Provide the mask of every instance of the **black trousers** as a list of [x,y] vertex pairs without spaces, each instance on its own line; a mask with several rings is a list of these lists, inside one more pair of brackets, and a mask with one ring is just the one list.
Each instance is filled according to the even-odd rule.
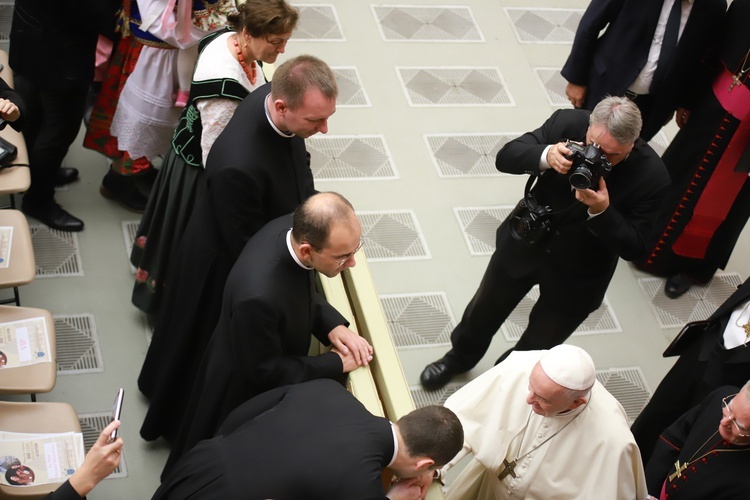
[[556,297],[545,292],[545,285],[539,269],[535,270],[520,278],[511,277],[504,269],[501,263],[502,256],[496,251],[492,256],[479,288],[467,307],[460,322],[451,334],[452,349],[446,355],[461,371],[466,371],[474,367],[481,359],[488,349],[494,335],[512,312],[534,285],[540,284],[540,296],[529,315],[529,323],[513,350],[527,350],[548,349],[564,342],[587,317],[588,311],[567,310],[558,306]]
[[19,74],[14,74],[15,90],[20,94],[27,108],[27,115],[23,132],[29,155],[31,185],[24,197],[24,203],[39,205],[52,201],[54,197],[55,177],[70,146],[78,135],[84,113],[86,97],[88,92],[88,84],[81,83],[79,88],[59,90],[45,88]]
[[719,342],[716,343],[709,359],[703,362],[699,358],[704,338],[697,338],[681,355],[660,383],[647,404],[632,425],[631,430],[639,447],[644,465],[648,462],[660,434],[683,414],[703,400],[710,392],[724,385],[733,385],[741,387],[750,379],[750,363],[724,363],[728,353]]

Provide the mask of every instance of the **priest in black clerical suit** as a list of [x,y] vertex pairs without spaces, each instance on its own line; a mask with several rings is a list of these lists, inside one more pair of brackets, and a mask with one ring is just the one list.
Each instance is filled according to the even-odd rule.
[[[222,295],[227,276],[247,241],[266,223],[293,210],[315,192],[304,139],[318,131],[326,132],[326,119],[335,111],[336,93],[335,76],[324,62],[308,56],[302,56],[290,60],[277,68],[273,86],[267,84],[257,89],[241,102],[225,129],[217,139],[208,157],[205,176],[198,188],[197,201],[178,249],[178,257],[169,270],[163,305],[156,322],[156,327],[138,381],[139,390],[150,399],[150,406],[141,429],[141,436],[148,441],[162,436],[170,441],[174,438],[175,424],[183,413],[194,379],[194,374],[220,315]],[[302,96],[289,93],[300,88],[304,88]],[[312,66],[314,78],[304,78]],[[317,119],[303,121],[301,117]]]
[[[659,434],[679,416],[698,403],[710,392],[724,385],[733,385],[740,386],[750,379],[750,348],[745,343],[726,350],[724,336],[727,326],[739,326],[729,324],[730,317],[735,310],[741,311],[750,299],[750,278],[710,316],[705,325],[698,325],[684,347],[682,352],[675,364],[662,380],[648,403],[633,424],[631,429],[640,448],[644,463],[648,461]],[[748,322],[748,309],[734,321],[742,324]]]
[[[349,323],[314,289],[315,269],[330,277],[355,264],[354,252],[360,247],[361,228],[353,209],[343,197],[334,193],[320,193],[306,200],[292,216],[284,216],[270,222],[249,241],[229,275],[223,296],[221,316],[196,375],[196,380],[165,469],[166,474],[179,457],[201,440],[211,437],[232,410],[255,395],[280,386],[321,378],[339,378],[363,363],[351,363],[352,352],[348,357],[334,351],[310,357],[311,334],[326,345],[335,341],[334,336],[343,331],[368,347],[366,341],[345,327]],[[313,241],[313,232],[304,230],[316,218],[323,235],[320,242]]]
[[750,483],[747,476],[750,464],[750,395],[746,386],[741,390],[733,386],[724,386],[711,393],[698,405],[686,413],[663,432],[646,467],[646,475],[649,494],[657,498],[672,500],[729,500],[746,499],[750,494]]
[[[153,500],[213,499],[232,500],[274,499],[279,500],[386,500],[381,477],[383,469],[389,467],[400,479],[422,475],[442,466],[460,450],[463,443],[463,434],[459,420],[450,410],[441,406],[433,406],[415,410],[392,425],[387,419],[374,416],[341,385],[331,380],[316,380],[269,391],[250,400],[231,413],[215,437],[201,442],[182,458],[154,495]],[[402,486],[398,483],[389,491],[389,498],[401,498]],[[417,441],[423,449],[415,452]]]

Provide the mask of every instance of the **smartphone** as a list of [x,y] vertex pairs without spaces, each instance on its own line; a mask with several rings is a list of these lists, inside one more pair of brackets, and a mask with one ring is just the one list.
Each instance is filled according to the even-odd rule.
[[[121,414],[124,395],[124,389],[120,388],[117,393],[116,397],[113,404],[112,417],[111,421],[120,420]],[[118,433],[118,429],[114,429],[110,435],[109,443],[114,442],[117,438]]]

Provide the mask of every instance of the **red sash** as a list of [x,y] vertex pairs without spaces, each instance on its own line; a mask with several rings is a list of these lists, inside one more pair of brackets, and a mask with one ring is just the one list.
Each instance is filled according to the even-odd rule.
[[[730,93],[729,88],[733,82],[731,73],[725,69],[713,82],[713,91],[718,101],[726,111],[740,121],[740,125],[724,151],[696,205],[691,219],[672,247],[673,253],[689,258],[702,259],[715,232],[727,216],[734,202],[748,177],[747,173],[733,171],[738,161],[750,141],[750,90],[743,84],[735,85]],[[705,163],[714,152],[710,147],[701,163]]]

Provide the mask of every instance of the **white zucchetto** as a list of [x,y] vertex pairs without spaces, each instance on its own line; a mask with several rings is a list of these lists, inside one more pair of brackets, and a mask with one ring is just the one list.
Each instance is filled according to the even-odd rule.
[[589,354],[578,346],[563,344],[554,347],[543,354],[539,361],[541,367],[547,376],[560,386],[574,390],[583,390],[592,387],[595,381],[595,365]]

